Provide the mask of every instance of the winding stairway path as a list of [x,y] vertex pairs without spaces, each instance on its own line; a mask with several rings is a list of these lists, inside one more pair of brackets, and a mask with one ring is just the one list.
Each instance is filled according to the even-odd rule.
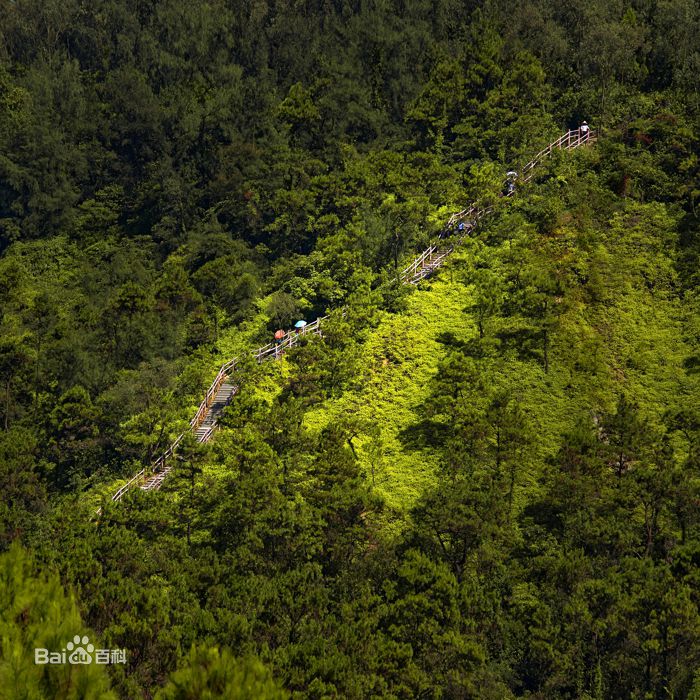
[[[235,371],[239,360],[235,358],[222,366],[199,407],[187,430],[179,435],[165,452],[149,466],[141,470],[111,497],[111,501],[117,502],[131,489],[137,487],[149,491],[159,489],[173,467],[173,457],[179,444],[187,432],[192,432],[200,443],[208,442],[212,437],[221,413],[237,393],[238,388],[235,382]],[[477,205],[472,205],[452,215],[435,243],[424,251],[407,267],[399,275],[401,284],[416,285],[442,266],[459,244],[477,228],[480,221],[494,211],[495,205],[480,209]],[[595,143],[598,134],[591,130],[585,138],[577,129],[564,134],[541,151],[523,168],[517,181],[520,187],[534,176],[534,168],[556,151],[568,150]],[[253,351],[252,355],[258,363],[271,359],[278,359],[285,349],[293,347],[301,336],[313,334],[322,336],[321,324],[327,317],[320,317],[300,330],[288,332],[280,341],[271,343]],[[507,196],[514,195],[512,190]],[[101,507],[96,514],[101,514]]]

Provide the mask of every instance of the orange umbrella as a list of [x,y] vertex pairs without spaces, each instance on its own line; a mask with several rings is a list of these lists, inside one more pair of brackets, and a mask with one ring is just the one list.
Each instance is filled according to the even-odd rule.
[[277,339],[282,339],[285,335],[285,331],[283,330],[277,330],[274,335],[274,338]]

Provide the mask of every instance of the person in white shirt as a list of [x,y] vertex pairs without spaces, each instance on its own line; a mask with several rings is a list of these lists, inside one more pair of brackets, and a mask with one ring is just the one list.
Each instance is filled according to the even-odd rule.
[[579,129],[579,133],[581,141],[587,141],[589,136],[590,129],[586,121],[583,121]]

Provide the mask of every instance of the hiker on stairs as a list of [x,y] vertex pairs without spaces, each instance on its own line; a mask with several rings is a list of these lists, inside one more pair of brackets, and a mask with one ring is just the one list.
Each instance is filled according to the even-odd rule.
[[279,358],[281,349],[281,345],[286,334],[284,330],[280,329],[275,332],[274,336],[275,348],[275,358]]
[[504,194],[507,196],[512,196],[515,192],[515,181],[518,175],[516,171],[511,170],[506,173],[507,178],[506,189]]
[[582,142],[586,142],[589,137],[590,129],[585,119],[579,127],[579,140]]

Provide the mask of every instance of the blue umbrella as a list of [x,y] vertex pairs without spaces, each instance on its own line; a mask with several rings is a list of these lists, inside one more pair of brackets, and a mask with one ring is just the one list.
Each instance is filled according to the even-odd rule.
[[302,328],[306,326],[307,324],[308,323],[304,320],[300,320],[296,322],[295,327],[296,328]]

